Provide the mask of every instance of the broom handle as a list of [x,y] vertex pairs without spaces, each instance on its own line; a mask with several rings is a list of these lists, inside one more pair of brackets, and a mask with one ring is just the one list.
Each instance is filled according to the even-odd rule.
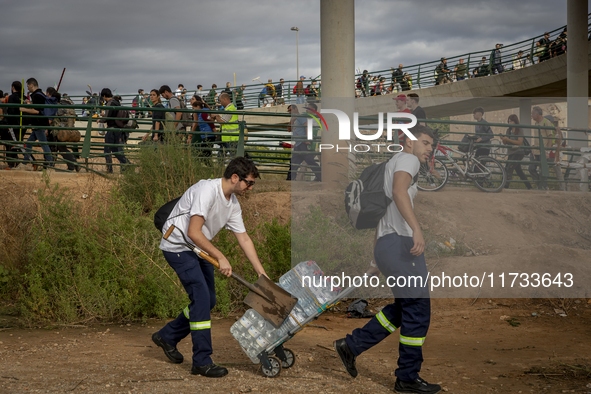
[[[262,294],[255,286],[240,276],[232,272],[231,277],[236,280],[249,289],[265,299],[269,299],[266,295]],[[217,268],[219,269],[219,262],[215,259],[196,246],[186,245],[189,247],[200,257],[206,260]],[[168,238],[172,233],[176,227],[173,225],[171,225],[166,232],[163,237],[166,241]]]
[[[260,290],[255,287],[251,283],[247,281],[236,273],[232,272],[231,277],[236,280],[249,289],[264,298],[268,299],[268,297],[261,293]],[[219,262],[215,259],[197,247],[196,246],[193,250],[198,256],[206,260],[213,265],[219,270]]]

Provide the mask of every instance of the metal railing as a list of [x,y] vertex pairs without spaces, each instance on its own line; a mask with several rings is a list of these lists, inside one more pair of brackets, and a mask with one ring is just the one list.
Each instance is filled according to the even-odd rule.
[[[521,59],[524,67],[546,60],[551,57],[545,51],[536,49],[536,42],[543,38],[543,34],[508,45],[504,45],[501,49],[502,55],[498,63],[494,62],[494,48],[447,57],[447,68],[450,73],[439,73],[437,68],[442,60],[437,60],[403,67],[402,72],[410,75],[411,85],[410,89],[429,87],[458,80],[455,74],[455,67],[459,64],[459,60],[463,58],[466,71],[464,75],[465,79],[488,76],[498,72],[497,64],[500,70],[509,71],[523,66],[516,60],[519,51],[523,52]],[[364,73],[356,74],[356,86],[362,95],[371,95],[377,81],[373,78],[385,78],[387,87],[393,86],[396,92],[396,82],[391,74],[396,69],[377,70],[368,72],[367,77],[364,83],[359,84],[359,79]],[[558,38],[566,26],[563,26],[548,32],[551,44]],[[591,31],[591,12],[588,16],[588,33]],[[405,87],[398,84],[399,92]],[[560,47],[559,53],[564,53]],[[476,68],[477,74],[472,74]],[[525,61],[526,57],[530,60]]]
[[[57,130],[72,130],[80,133],[80,142],[61,142],[52,137],[49,141],[27,141],[31,134],[32,126],[26,125],[20,129],[20,115],[4,115],[4,120],[15,125],[0,123],[1,134],[6,136],[11,128],[15,137],[1,140],[0,144],[6,147],[0,151],[0,161],[13,168],[18,165],[31,170],[31,164],[61,171],[74,171],[78,169],[103,174],[106,168],[105,156],[114,155],[112,148],[122,149],[122,153],[134,164],[138,150],[146,146],[154,146],[148,138],[145,142],[142,136],[151,132],[152,118],[137,119],[139,129],[111,128],[97,121],[114,120],[118,118],[76,117],[76,127],[57,125],[46,127],[48,135]],[[293,157],[300,155],[312,155],[317,163],[296,166],[306,179],[313,179],[313,175],[307,171],[320,164],[320,154],[318,147],[321,137],[315,137],[311,144],[313,151],[296,152],[290,148],[297,140],[287,130],[292,116],[288,113],[276,113],[236,111],[239,129],[236,133],[219,132],[220,122],[213,122],[218,129],[215,133],[199,131],[197,127],[173,132],[178,136],[179,148],[190,149],[205,159],[220,162],[236,155],[246,155],[256,162],[262,173],[286,176],[289,172]],[[537,161],[527,153],[521,161],[509,160],[507,150],[516,146],[499,144],[497,137],[506,135],[502,133],[492,135],[495,139],[487,144],[479,144],[478,148],[489,148],[492,156],[505,165],[514,163],[538,166],[541,179],[556,189],[563,182],[556,177],[559,171],[563,176],[565,185],[580,183],[582,170],[578,168],[574,169],[569,165],[560,170],[546,157],[545,141],[554,137],[544,138],[537,130],[546,129],[554,131],[554,127],[530,125],[512,125],[501,123],[485,123],[492,128],[518,127],[524,130],[533,130],[533,137],[524,135],[531,145],[520,148],[528,151],[540,149],[540,157]],[[568,147],[569,142],[589,140],[564,137],[565,147],[561,147],[562,163],[578,163],[586,154],[581,149]],[[418,120],[434,127],[448,125],[451,130],[444,132],[450,136],[466,134],[450,128],[458,126],[477,126],[483,123],[434,119]],[[388,160],[392,154],[382,151],[381,153],[371,152],[355,155],[355,164],[360,170],[370,163]],[[108,132],[130,133],[125,143],[115,144],[106,142],[103,135]],[[52,108],[74,108],[78,110],[94,110],[101,112],[99,107],[56,105]],[[190,109],[178,110],[174,112],[224,114],[224,111],[198,111]],[[377,116],[359,117],[359,122],[378,124]],[[147,112],[170,112],[170,109],[142,107],[138,109]],[[457,147],[462,142],[444,139],[440,141],[442,145]],[[220,136],[233,136],[239,139],[231,144],[220,141]],[[8,108],[19,108],[18,104],[0,104],[5,113]],[[523,180],[508,180],[512,186],[523,187]],[[215,135],[215,140],[204,141],[199,137],[206,134]],[[133,110],[133,107],[109,107],[109,110]],[[450,185],[463,186],[463,181],[450,179]],[[41,149],[45,145],[51,149],[47,154],[51,161],[47,159]],[[538,138],[538,147],[531,146],[532,138]],[[25,153],[33,155],[32,160],[24,160]],[[129,164],[111,163],[116,167],[124,167]],[[29,108],[41,108],[39,105],[22,105]],[[190,120],[191,125],[198,125],[203,122]],[[530,182],[539,185],[538,181],[527,176]],[[295,180],[297,169],[293,166],[292,175]],[[375,143],[387,143],[383,137]],[[395,132],[393,143],[397,143],[398,136]],[[71,117],[59,116],[62,121]],[[590,164],[583,164],[585,171]],[[257,123],[253,119],[254,115],[258,118]],[[269,121],[270,116],[274,118],[273,122]],[[567,129],[567,133],[576,129]],[[170,132],[158,131],[165,134]]]

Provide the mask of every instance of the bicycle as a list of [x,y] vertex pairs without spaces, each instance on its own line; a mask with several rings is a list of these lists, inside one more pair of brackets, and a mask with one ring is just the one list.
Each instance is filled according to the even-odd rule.
[[[463,152],[449,147],[440,145],[439,141],[438,130],[434,130],[436,146],[429,162],[421,165],[417,185],[418,189],[424,191],[437,191],[444,187],[448,181],[451,172],[461,180],[471,180],[477,188],[485,192],[500,192],[505,185],[507,176],[503,166],[494,158],[487,156],[475,157],[475,150],[474,141],[480,137],[476,136],[468,136],[469,144],[467,152]],[[453,159],[452,154],[458,154],[464,158],[462,167]],[[441,160],[435,157],[446,158],[446,164]],[[448,169],[446,165],[453,165],[452,169]]]

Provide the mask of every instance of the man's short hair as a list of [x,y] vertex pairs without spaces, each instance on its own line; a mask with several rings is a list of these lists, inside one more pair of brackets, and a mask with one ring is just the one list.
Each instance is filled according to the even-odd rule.
[[48,87],[46,90],[47,96],[52,97],[53,97],[53,94],[58,91],[56,89],[52,87]]
[[142,89],[138,89],[138,94],[142,94],[144,90]]
[[30,84],[36,87],[38,87],[39,86],[37,80],[34,78],[29,78],[28,80],[27,78],[26,84],[28,85]]
[[203,88],[202,87],[202,86],[200,83],[198,86],[197,84],[197,89]]
[[476,107],[475,109],[474,107],[473,114],[477,112],[481,112],[479,113],[484,114],[484,109],[481,107]]
[[255,178],[260,178],[259,172],[255,165],[253,161],[244,157],[236,157],[229,163],[224,172],[224,179],[230,179],[234,173],[235,174],[242,178],[246,178],[247,176],[251,175]]
[[231,100],[230,95],[228,93],[224,92],[225,93],[221,93],[219,97],[220,101],[223,98],[229,100]]
[[424,134],[434,139],[433,129],[423,125],[417,125],[413,127],[408,130],[417,138]]
[[19,81],[15,81],[11,84],[11,88],[14,88],[16,92],[18,92],[20,93],[22,89],[22,83]]
[[162,85],[159,90],[160,95],[161,95],[165,92],[167,92],[172,93],[171,88],[167,85]]
[[109,88],[103,88],[100,95],[102,97],[111,98],[114,96]]
[[532,107],[532,111],[533,111],[539,114],[539,115],[543,115],[543,111],[541,107],[537,106],[533,106],[535,107]]
[[179,84],[178,87],[179,88],[184,88],[184,85],[183,84]]
[[408,98],[412,100],[416,103],[418,104],[419,102],[419,98],[418,94],[414,93],[411,93],[407,95]]

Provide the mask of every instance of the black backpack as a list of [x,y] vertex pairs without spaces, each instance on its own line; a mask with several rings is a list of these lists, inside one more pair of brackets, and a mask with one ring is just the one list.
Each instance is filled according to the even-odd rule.
[[352,226],[357,229],[365,229],[376,228],[380,220],[385,215],[388,205],[393,201],[384,194],[384,184],[386,161],[378,164],[374,164],[366,168],[361,174],[358,180],[351,182],[346,189],[345,194],[345,208]]
[[170,214],[174,208],[181,197],[178,197],[168,202],[158,209],[158,210],[154,216],[154,223],[156,228],[161,232],[165,223],[169,218]]

